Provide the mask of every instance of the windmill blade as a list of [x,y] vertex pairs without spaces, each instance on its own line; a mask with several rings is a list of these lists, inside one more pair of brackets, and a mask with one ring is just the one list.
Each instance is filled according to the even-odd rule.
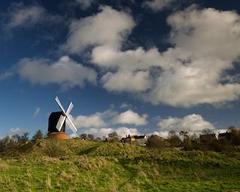
[[61,131],[63,125],[66,119],[66,116],[61,115],[56,126],[56,128],[59,130],[57,131]]
[[65,113],[65,111],[58,97],[56,97],[55,100],[63,112]]
[[69,126],[72,130],[73,132],[77,132],[77,128],[76,127],[72,121],[69,115],[66,116],[66,117],[68,121],[69,125]]
[[66,114],[69,115],[72,110],[72,109],[74,106],[72,103],[72,101],[69,105],[68,110],[67,108]]

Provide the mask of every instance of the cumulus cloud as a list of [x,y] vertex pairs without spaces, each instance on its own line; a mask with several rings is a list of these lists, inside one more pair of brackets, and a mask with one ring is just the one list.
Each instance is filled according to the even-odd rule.
[[121,127],[119,129],[118,127],[115,131],[117,132],[118,136],[123,137],[125,137],[127,135],[139,135],[140,134],[138,130],[135,128]]
[[177,132],[186,131],[191,134],[199,134],[204,130],[208,129],[209,130],[213,130],[215,129],[214,125],[204,119],[201,115],[197,114],[192,114],[184,117],[183,118],[171,117],[164,119],[160,120],[158,124],[158,125],[160,128],[160,133],[166,135],[166,133],[173,130]]
[[175,13],[168,17],[167,21],[171,28],[171,34],[170,41],[173,46],[164,52],[160,52],[155,48],[145,50],[140,47],[134,50],[123,51],[110,45],[96,46],[92,52],[92,62],[100,67],[111,71],[102,76],[101,81],[104,88],[110,91],[121,92],[139,93],[144,100],[155,105],[163,103],[177,107],[188,107],[201,104],[212,104],[214,105],[231,101],[238,99],[240,95],[240,86],[239,81],[229,81],[226,79],[232,79],[230,75],[226,71],[234,69],[234,65],[240,56],[239,46],[240,40],[240,23],[239,21],[240,17],[237,13],[230,11],[219,11],[211,8],[205,9],[199,9],[194,6],[183,11]]
[[189,107],[194,105],[206,103],[211,104],[222,103],[235,100],[239,97],[240,91],[240,86],[237,82],[231,83],[232,82],[221,83],[222,75],[225,70],[218,69],[218,67],[214,67],[214,64],[223,65],[229,64],[229,68],[232,68],[231,64],[222,61],[218,59],[212,59],[203,58],[191,61],[186,67],[183,63],[176,62],[176,66],[175,66],[170,70],[164,70],[161,74],[156,80],[155,84],[149,93],[145,95],[145,99],[149,101],[154,104],[164,103],[169,105],[176,106],[180,106]]
[[[147,102],[157,105],[162,103],[176,107],[189,107],[201,104],[210,104],[215,105],[236,100],[240,97],[240,85],[237,76],[234,78],[228,71],[233,70],[240,56],[240,51],[239,47],[240,43],[240,16],[236,13],[232,11],[219,11],[211,8],[203,9],[199,9],[196,7],[191,7],[187,9],[173,14],[168,17],[167,22],[171,28],[170,43],[173,45],[165,51],[161,52],[155,47],[145,50],[141,47],[131,50],[122,50],[122,45],[135,25],[133,18],[127,13],[115,10],[105,5],[96,15],[73,21],[70,27],[69,36],[63,47],[70,53],[79,54],[86,48],[91,46],[91,63],[101,69],[100,83],[108,91],[132,93]],[[38,83],[43,85],[49,83],[57,83],[68,87],[79,86],[83,86],[85,82],[95,83],[97,74],[94,70],[86,67],[68,58],[65,62],[63,58],[50,65],[48,61],[41,59],[26,59],[21,61],[19,71],[20,76],[34,83]]]
[[[201,10],[195,7],[191,7],[183,11],[178,12],[170,16],[167,21],[173,29],[172,32],[172,43],[176,45],[176,47],[180,48],[189,52],[196,57],[200,57],[204,56],[208,58],[219,58],[223,60],[231,61],[239,56],[238,43],[240,41],[239,36],[240,30],[239,15],[232,11],[219,11],[213,8],[209,8]],[[225,46],[218,46],[223,45]]]
[[104,75],[101,79],[101,84],[102,82],[104,88],[110,91],[123,92],[121,91],[128,92],[144,92],[151,88],[153,80],[151,74],[151,67],[159,67],[164,63],[162,62],[163,58],[156,48],[153,48],[146,51],[140,47],[135,50],[120,51],[108,46],[98,46],[93,49],[92,54],[92,62],[96,64],[97,66],[109,69],[116,69],[116,72],[109,72]]
[[121,43],[125,38],[128,33],[133,27],[135,25],[133,19],[127,13],[115,10],[108,6],[100,7],[100,12],[96,15],[73,21],[70,26],[70,31],[69,36],[64,46],[63,46],[65,50],[71,53],[80,54],[81,51],[90,46],[103,45],[108,45],[112,47],[120,47]]
[[144,5],[149,7],[150,8],[154,11],[157,11],[162,10],[168,7],[174,2],[177,0],[149,0],[151,1],[146,1],[144,4]]
[[169,134],[169,131],[155,131],[151,133],[146,134],[149,136],[154,135],[155,135],[159,136],[163,138],[168,138]]
[[[81,134],[81,133],[92,134],[98,137],[107,137],[109,133],[111,133],[115,131],[121,137],[123,137],[130,134],[130,135],[134,135],[139,134],[138,130],[137,129],[138,126],[146,125],[148,123],[147,120],[147,116],[146,114],[140,115],[136,112],[131,111],[133,110],[128,110],[124,112],[120,113],[112,109],[108,109],[108,110],[101,112],[97,112],[93,114],[87,115],[80,115],[76,117],[73,117],[74,124],[75,124],[78,129],[78,133]],[[128,127],[126,126],[128,125],[132,125],[136,126],[136,128]]]
[[97,112],[93,114],[87,115],[81,115],[74,117],[74,121],[77,127],[80,128],[97,128],[109,126],[113,126],[123,124],[128,124],[138,126],[147,124],[147,117],[149,117],[145,114],[141,115],[131,110],[128,110],[124,112],[120,113],[114,110],[110,109],[107,110],[102,112]]
[[45,8],[39,5],[24,6],[23,4],[19,3],[17,4],[12,4],[12,5],[9,10],[7,16],[8,17],[7,22],[6,24],[8,29],[12,29],[17,27],[21,27],[32,26],[36,24],[48,21],[54,22],[59,21],[59,16],[57,16],[49,14]]
[[171,42],[175,47],[174,49],[170,49],[164,54],[167,56],[171,56],[175,61],[175,65],[171,66],[170,70],[164,70],[158,78],[156,83],[147,98],[154,104],[164,103],[175,106],[189,106],[206,103],[210,104],[221,103],[238,99],[240,94],[240,84],[236,82],[233,83],[229,82],[222,83],[221,81],[224,77],[224,72],[234,68],[234,63],[238,58],[240,54],[239,48],[240,38],[239,40],[240,30],[239,15],[230,11],[218,11],[214,9],[204,9],[202,10],[191,8],[184,11],[176,13],[168,18],[168,22],[172,28],[172,33]]
[[95,84],[96,82],[97,73],[92,69],[84,66],[71,59],[67,56],[63,56],[56,62],[49,65],[50,61],[45,59],[31,59],[27,58],[23,59],[19,62],[18,73],[22,78],[27,80],[34,84],[47,85],[45,84],[53,83],[57,84],[65,88],[70,88],[75,86],[82,87],[87,82]]
[[122,51],[109,46],[98,46],[93,49],[92,54],[92,62],[100,66],[107,68],[118,68],[122,70],[126,69],[126,68],[130,70],[142,70],[147,69],[152,66],[157,66],[161,65],[161,60],[164,59],[160,53],[159,53],[157,48],[152,48],[146,51],[141,47],[137,48],[138,49],[132,50]]
[[148,115],[144,114],[142,116],[135,112],[131,110],[127,110],[127,111],[121,113],[114,118],[114,123],[119,124],[132,124],[137,126],[142,125],[148,124],[147,123],[147,116]]
[[125,71],[119,71],[115,73],[107,72],[101,79],[104,88],[110,91],[123,92],[123,91],[130,92],[139,92],[146,91],[151,85],[150,76],[148,71],[131,72]]
[[85,115],[81,115],[74,117],[73,116],[74,122],[78,128],[98,128],[103,127],[110,126],[113,124],[112,119],[119,114],[118,112],[113,110],[114,109],[108,109],[102,112],[97,112],[93,114]]
[[100,127],[104,127],[105,125],[104,119],[102,118],[102,114],[98,113],[95,114],[87,116],[80,115],[78,116],[74,119],[75,125],[79,128],[89,128],[94,127],[98,128]]
[[119,137],[125,137],[125,136],[130,134],[131,135],[138,135],[139,133],[137,129],[136,128],[120,127],[118,128],[92,128],[84,130],[81,130],[81,133],[92,134],[96,137],[101,137],[99,138],[108,137],[109,132],[110,133],[115,132],[117,133]]

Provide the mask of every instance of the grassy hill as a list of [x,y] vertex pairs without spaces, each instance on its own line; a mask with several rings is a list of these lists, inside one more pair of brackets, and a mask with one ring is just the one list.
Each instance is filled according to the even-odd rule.
[[150,150],[146,148],[128,145],[124,145],[120,143],[111,143],[87,141],[72,139],[67,141],[61,141],[41,140],[33,144],[29,143],[10,149],[5,153],[0,155],[0,191],[113,191],[155,191],[169,191],[180,192],[215,191],[236,192],[240,191],[240,152],[233,152],[228,154],[212,152],[192,151],[187,152],[174,149],[154,150]]

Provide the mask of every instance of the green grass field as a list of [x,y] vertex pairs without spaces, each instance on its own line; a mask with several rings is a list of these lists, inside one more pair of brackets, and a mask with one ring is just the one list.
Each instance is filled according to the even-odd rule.
[[96,142],[77,140],[72,139],[67,141],[55,141],[45,140],[39,141],[33,145],[29,144],[25,144],[16,149],[9,150],[7,154],[2,154],[0,161],[0,191],[97,191],[105,191],[109,192],[122,191],[161,191],[178,192],[182,191],[187,192],[209,191],[224,192],[240,192],[240,152],[234,152],[227,154],[211,152],[192,151],[188,152],[170,149],[165,149],[161,151],[152,150],[142,147],[128,145],[124,145],[120,143],[112,143]]

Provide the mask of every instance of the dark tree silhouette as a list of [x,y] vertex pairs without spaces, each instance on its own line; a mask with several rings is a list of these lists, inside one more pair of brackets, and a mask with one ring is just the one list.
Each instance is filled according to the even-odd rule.
[[39,140],[44,138],[44,136],[42,132],[40,131],[42,130],[38,130],[35,134],[32,139],[35,141]]

